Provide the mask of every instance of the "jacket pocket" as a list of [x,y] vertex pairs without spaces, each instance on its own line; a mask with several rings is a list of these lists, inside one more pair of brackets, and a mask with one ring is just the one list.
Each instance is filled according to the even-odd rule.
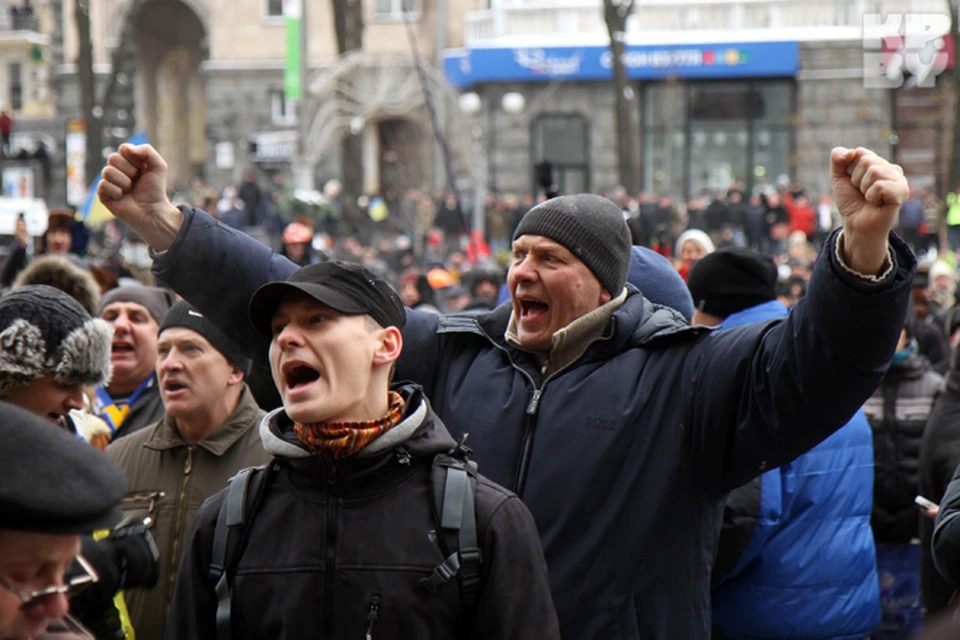
[[127,494],[121,501],[121,507],[124,514],[123,524],[130,524],[136,522],[141,522],[150,529],[155,525],[158,503],[167,496],[164,491],[141,491]]
[[374,629],[379,616],[380,604],[380,597],[379,593],[374,593],[369,603],[367,618],[367,626],[365,640],[374,640]]

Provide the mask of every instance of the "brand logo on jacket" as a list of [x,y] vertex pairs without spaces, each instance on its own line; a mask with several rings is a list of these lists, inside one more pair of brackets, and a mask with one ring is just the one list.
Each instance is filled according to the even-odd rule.
[[608,431],[616,431],[616,425],[615,421],[597,417],[586,416],[586,424],[587,428]]

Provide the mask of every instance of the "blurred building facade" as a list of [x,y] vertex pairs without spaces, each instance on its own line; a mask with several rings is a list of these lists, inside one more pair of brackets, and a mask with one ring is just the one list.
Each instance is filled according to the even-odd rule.
[[[642,189],[688,197],[705,190],[725,190],[735,178],[750,187],[770,185],[783,175],[819,191],[828,189],[828,154],[833,145],[866,146],[901,161],[916,186],[938,183],[948,156],[942,126],[953,126],[949,99],[942,89],[909,88],[910,76],[901,88],[882,87],[886,70],[879,65],[863,70],[878,57],[890,62],[889,42],[865,38],[864,21],[878,14],[949,14],[946,2],[935,0],[747,0],[645,0],[637,3],[627,23],[625,58],[640,149]],[[600,0],[491,0],[491,7],[466,14],[463,49],[448,52],[445,71],[452,85],[482,95],[487,130],[495,132],[496,143],[488,163],[489,188],[523,193],[534,188],[534,164],[550,160],[560,191],[609,190],[618,184],[613,92],[608,38]],[[499,95],[520,91],[529,105],[523,116],[508,116],[496,107]]]
[[[351,135],[361,140],[365,192],[386,194],[443,185],[445,179],[412,53],[406,18],[424,62],[423,71],[449,145],[454,171],[467,188],[478,175],[486,191],[526,193],[535,189],[534,164],[550,160],[561,191],[606,191],[618,184],[610,63],[601,0],[365,0],[362,50],[339,59],[331,3],[307,2],[307,127],[300,126],[295,106],[283,97],[286,33],[282,0],[141,0],[113,109],[106,115],[108,148],[141,129],[170,161],[173,179],[183,185],[198,176],[213,184],[237,183],[245,171],[290,173],[302,129],[308,129],[304,151],[317,184],[340,174],[340,140]],[[625,38],[643,189],[687,197],[703,189],[724,189],[735,178],[754,188],[786,175],[816,190],[827,189],[827,153],[836,144],[869,146],[902,162],[913,184],[942,186],[954,102],[939,76],[935,88],[870,88],[864,81],[864,14],[946,13],[946,0],[642,0],[628,21]],[[79,48],[72,0],[34,0],[31,19],[0,18],[0,101],[10,106],[25,147],[42,138],[52,145],[51,205],[63,204],[66,196],[64,140],[67,121],[81,117],[76,61]],[[106,80],[131,0],[88,0],[96,77]],[[462,93],[475,93],[478,107],[466,115],[457,104]],[[519,108],[505,109],[504,96],[522,96]]]

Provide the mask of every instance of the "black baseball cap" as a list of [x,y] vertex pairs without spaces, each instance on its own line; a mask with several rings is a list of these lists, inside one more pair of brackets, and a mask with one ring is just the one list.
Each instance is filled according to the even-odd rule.
[[337,261],[330,261],[307,266],[298,270],[285,280],[268,283],[260,287],[252,297],[249,310],[251,321],[257,331],[267,336],[271,335],[271,321],[284,296],[292,292],[301,292],[330,308],[345,314],[368,314],[383,327],[403,327],[406,315],[405,309],[396,291],[386,282],[361,265]]

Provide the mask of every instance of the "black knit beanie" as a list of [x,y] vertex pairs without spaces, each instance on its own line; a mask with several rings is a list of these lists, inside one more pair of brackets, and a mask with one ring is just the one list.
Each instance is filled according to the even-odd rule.
[[590,269],[613,298],[620,294],[626,282],[631,258],[631,236],[620,208],[607,198],[590,194],[581,194],[553,198],[531,209],[522,219],[514,235],[514,240],[525,234],[540,235],[551,239],[568,249]]
[[728,247],[709,254],[698,261],[690,271],[687,284],[693,299],[695,308],[705,313],[722,318],[765,302],[776,300],[776,287],[779,271],[771,258],[745,248],[737,247]]
[[58,383],[99,385],[107,383],[111,375],[110,357],[113,327],[103,320],[92,318],[74,298],[52,287],[44,285],[29,285],[13,290],[0,298],[0,398],[12,389],[29,383],[47,374],[52,374]]
[[203,337],[229,361],[242,370],[249,377],[251,365],[251,360],[245,356],[237,344],[223,333],[206,318],[186,301],[180,301],[173,305],[165,315],[159,330],[159,334],[171,327],[183,327],[194,331]]

